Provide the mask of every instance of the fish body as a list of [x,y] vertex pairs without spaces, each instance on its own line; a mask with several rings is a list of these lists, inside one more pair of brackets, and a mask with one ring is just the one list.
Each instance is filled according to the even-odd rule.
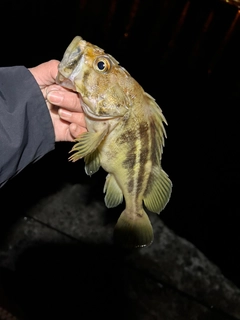
[[170,198],[172,187],[171,181],[161,167],[162,151],[166,134],[164,127],[165,119],[160,108],[152,97],[144,91],[140,85],[113,57],[97,46],[90,43],[77,36],[73,40],[65,52],[62,60],[59,65],[59,71],[57,79],[58,83],[79,93],[85,117],[88,132],[82,134],[76,139],[76,143],[71,150],[72,154],[69,160],[76,161],[84,157],[86,174],[91,175],[99,170],[100,166],[108,173],[104,187],[105,203],[108,208],[116,207],[125,200],[125,209],[121,214],[115,227],[114,234],[116,242],[126,247],[143,247],[151,244],[153,240],[153,230],[144,206],[150,211],[159,213],[163,210]]

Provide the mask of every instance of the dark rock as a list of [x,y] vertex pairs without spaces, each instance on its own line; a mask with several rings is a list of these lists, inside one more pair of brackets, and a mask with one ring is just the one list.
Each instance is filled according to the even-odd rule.
[[[209,261],[196,247],[167,228],[156,214],[149,214],[155,233],[154,243],[149,247],[133,250],[124,250],[114,246],[112,236],[115,222],[107,217],[113,213],[105,207],[103,201],[97,200],[93,197],[90,203],[87,199],[88,191],[84,185],[67,185],[54,194],[44,198],[26,212],[26,217],[22,219],[13,227],[0,252],[1,267],[13,271],[16,281],[12,285],[17,297],[18,304],[20,304],[28,317],[36,319],[45,319],[83,316],[86,320],[98,316],[102,316],[106,319],[132,319],[143,320],[148,319],[175,320],[240,319],[240,291],[236,286],[223,276],[219,268]],[[39,293],[45,290],[44,296]],[[38,315],[34,314],[38,309]]]

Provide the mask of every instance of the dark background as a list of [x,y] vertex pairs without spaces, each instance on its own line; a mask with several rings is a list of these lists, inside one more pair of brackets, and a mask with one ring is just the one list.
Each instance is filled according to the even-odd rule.
[[[221,1],[151,0],[120,1],[68,0],[63,3],[58,1],[2,0],[0,6],[1,18],[0,22],[1,38],[0,54],[1,66],[23,65],[31,67],[51,59],[61,59],[66,48],[76,34],[103,48],[117,59],[143,87],[150,94],[156,99],[168,121],[166,146],[163,155],[163,168],[169,174],[174,186],[171,200],[160,217],[168,227],[197,246],[208,258],[219,266],[225,276],[240,286],[239,263],[239,250],[240,236],[238,219],[239,213],[239,112],[240,100],[239,61],[240,17],[236,7]],[[92,181],[85,175],[82,162],[75,165],[67,161],[68,152],[71,147],[70,143],[58,143],[55,151],[27,168],[0,190],[1,209],[0,222],[1,237],[5,234],[13,222],[23,213],[25,208],[35,203],[42,197],[58,189],[65,182]],[[102,200],[102,187],[106,174],[101,171],[91,178],[99,182]]]

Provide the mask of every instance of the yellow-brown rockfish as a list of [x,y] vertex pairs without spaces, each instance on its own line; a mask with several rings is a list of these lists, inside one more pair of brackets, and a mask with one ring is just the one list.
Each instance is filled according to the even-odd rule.
[[161,168],[161,158],[165,134],[164,124],[166,121],[160,108],[152,97],[144,91],[142,87],[130,75],[111,55],[105,53],[103,49],[84,40],[80,37],[76,36],[65,51],[63,58],[59,65],[59,71],[57,79],[58,83],[79,93],[85,116],[88,132],[81,134],[70,152],[74,152],[70,158],[73,162],[84,157],[86,174],[91,175],[97,171],[100,166],[108,173],[104,187],[105,203],[108,208],[114,207],[125,201],[125,209],[121,214],[115,227],[114,236],[117,243],[129,247],[141,247],[152,244],[153,238],[153,230],[147,214],[143,208],[143,203],[148,210],[157,213],[163,210],[169,200],[172,188],[172,184],[168,176]]

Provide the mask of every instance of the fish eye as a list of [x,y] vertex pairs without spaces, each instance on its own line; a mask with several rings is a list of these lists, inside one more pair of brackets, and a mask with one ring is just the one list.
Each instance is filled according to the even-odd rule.
[[97,64],[98,69],[102,71],[106,68],[104,61],[99,61]]
[[95,70],[99,71],[97,72],[105,73],[109,71],[111,67],[111,63],[109,59],[106,57],[98,57],[94,62],[94,66]]

